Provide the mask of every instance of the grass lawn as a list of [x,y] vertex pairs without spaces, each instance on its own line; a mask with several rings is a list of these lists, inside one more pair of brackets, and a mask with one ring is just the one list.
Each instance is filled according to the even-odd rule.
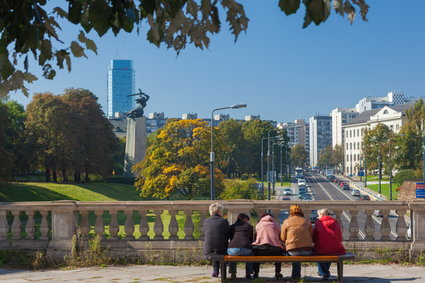
[[94,201],[122,201],[143,200],[133,186],[131,185],[112,183],[95,183],[73,184],[67,184],[40,182],[16,182],[14,183],[0,183],[0,201],[10,202],[11,201],[42,201],[65,200]]
[[[381,194],[385,196],[388,199],[386,200],[390,200],[389,184],[381,184]],[[393,200],[396,200],[397,198],[397,193],[396,189],[397,187],[394,183],[393,185],[392,192],[393,196]],[[377,192],[378,192],[378,184],[374,184],[372,185],[368,185],[367,187]]]

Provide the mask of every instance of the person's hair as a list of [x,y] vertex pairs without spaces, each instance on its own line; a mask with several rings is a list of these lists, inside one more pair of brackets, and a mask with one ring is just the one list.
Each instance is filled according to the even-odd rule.
[[323,209],[319,209],[317,212],[318,215],[328,216],[329,214],[328,209],[326,208],[321,208]]
[[220,211],[221,213],[223,209],[223,205],[219,203],[215,202],[216,203],[212,203],[209,207],[209,212],[211,216],[218,214]]
[[244,213],[240,213],[238,216],[238,221],[242,221],[246,219],[249,220],[250,218],[248,215]]
[[272,214],[267,212],[263,212],[260,216],[260,219],[266,216],[272,216],[270,217],[274,218]]
[[289,212],[291,216],[299,216],[304,217],[304,213],[303,213],[301,208],[299,207],[301,206],[294,204],[296,205],[292,205],[290,206],[290,210]]

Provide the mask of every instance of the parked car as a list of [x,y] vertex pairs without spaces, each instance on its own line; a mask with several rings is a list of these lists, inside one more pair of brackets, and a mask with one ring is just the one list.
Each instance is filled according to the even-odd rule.
[[340,187],[342,187],[346,184],[348,183],[344,181],[340,181],[339,184]]
[[350,190],[350,186],[348,184],[344,184],[342,188],[344,190]]
[[354,189],[351,191],[351,195],[353,196],[357,196],[360,197],[360,191],[356,189]]
[[284,196],[288,196],[292,195],[292,189],[290,188],[284,188],[283,190],[283,194]]
[[369,195],[360,195],[359,200],[370,200],[370,199]]
[[383,215],[381,211],[379,210],[375,210],[373,215],[376,217],[383,217]]

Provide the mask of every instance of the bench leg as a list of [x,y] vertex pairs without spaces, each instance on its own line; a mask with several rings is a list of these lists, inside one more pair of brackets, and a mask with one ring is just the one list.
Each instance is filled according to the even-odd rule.
[[226,272],[226,263],[224,261],[220,261],[221,277],[221,282],[224,283],[226,282],[226,276],[227,278],[226,274],[227,270]]
[[337,264],[337,270],[338,278],[338,282],[343,282],[343,263],[342,261],[338,261]]

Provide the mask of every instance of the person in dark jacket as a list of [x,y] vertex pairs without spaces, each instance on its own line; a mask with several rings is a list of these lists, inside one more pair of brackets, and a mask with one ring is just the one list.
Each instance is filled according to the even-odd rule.
[[[221,254],[226,255],[228,246],[229,234],[229,224],[227,220],[223,218],[223,206],[219,203],[212,203],[209,207],[209,212],[211,216],[204,221],[204,231],[205,235],[204,244],[204,255],[207,256],[210,254]],[[213,261],[213,270],[212,277],[218,277],[219,271],[219,261]]]
[[[315,255],[342,255],[346,253],[346,251],[342,244],[342,235],[341,228],[339,224],[334,218],[330,217],[327,209],[319,209],[318,212],[318,219],[315,223],[313,231],[313,237],[314,247],[313,251]],[[318,274],[324,279],[328,279],[330,276],[330,262],[318,262]]]
[[[228,247],[227,253],[230,255],[251,256],[253,255],[252,245],[253,239],[253,227],[249,223],[249,216],[243,213],[240,213],[236,222],[230,226],[230,241]],[[246,263],[246,278],[251,279],[253,271],[253,263]],[[230,264],[230,272],[232,279],[236,278],[236,263],[232,262]]]

